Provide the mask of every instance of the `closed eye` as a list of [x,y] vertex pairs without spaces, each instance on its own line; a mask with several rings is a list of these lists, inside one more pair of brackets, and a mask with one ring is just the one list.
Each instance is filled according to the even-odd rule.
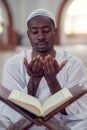
[[31,33],[33,34],[37,34],[38,33],[37,29],[31,29]]
[[48,27],[44,27],[43,30],[44,33],[49,33],[50,32],[50,28]]

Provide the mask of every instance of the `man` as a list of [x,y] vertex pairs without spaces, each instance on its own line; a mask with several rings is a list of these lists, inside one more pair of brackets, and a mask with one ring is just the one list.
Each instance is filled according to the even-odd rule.
[[[27,26],[28,28],[27,33],[31,43],[32,49],[33,50],[26,50],[7,60],[7,61],[4,67],[3,76],[3,85],[9,89],[9,90],[16,89],[37,97],[42,102],[48,98],[51,94],[53,94],[61,89],[65,87],[71,88],[79,84],[83,84],[87,82],[87,78],[85,73],[85,69],[81,61],[77,58],[71,55],[64,51],[58,52],[57,53],[54,49],[55,39],[57,34],[57,30],[54,17],[51,13],[45,10],[42,9],[36,10],[30,14],[27,20]],[[81,130],[85,130],[87,128],[86,124],[87,118],[87,101],[85,100],[87,95],[85,95],[85,96],[69,106],[65,109],[64,114],[63,112],[59,113],[56,115],[50,120],[47,122],[50,124],[54,127],[56,127],[56,130],[69,130],[69,126],[72,130],[76,130],[77,127]],[[22,116],[7,106],[2,103],[1,102],[0,109],[2,118],[0,118],[1,122],[0,124],[2,128],[6,128],[10,129],[16,122],[16,125],[21,122]],[[41,130],[46,130],[46,128],[42,126],[43,127],[37,126],[35,126],[30,129],[32,130],[36,129]],[[82,124],[84,126],[81,128]],[[21,130],[21,126],[20,124],[20,128]],[[68,127],[65,126],[67,125]]]

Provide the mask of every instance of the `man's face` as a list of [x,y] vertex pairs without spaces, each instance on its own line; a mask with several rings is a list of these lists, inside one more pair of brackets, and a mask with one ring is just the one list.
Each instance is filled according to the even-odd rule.
[[55,42],[56,30],[50,18],[43,16],[37,16],[33,18],[29,21],[29,23],[28,36],[30,40],[31,44],[33,48],[33,51],[37,52],[41,54],[49,54],[49,51],[50,53],[53,49],[53,45]]

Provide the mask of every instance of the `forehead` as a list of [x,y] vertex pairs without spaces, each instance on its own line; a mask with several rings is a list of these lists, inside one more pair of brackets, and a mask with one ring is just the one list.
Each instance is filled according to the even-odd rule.
[[51,19],[45,16],[37,16],[33,17],[30,21],[29,19],[28,26],[29,28],[34,27],[39,27],[48,26],[52,26],[52,24],[53,24]]

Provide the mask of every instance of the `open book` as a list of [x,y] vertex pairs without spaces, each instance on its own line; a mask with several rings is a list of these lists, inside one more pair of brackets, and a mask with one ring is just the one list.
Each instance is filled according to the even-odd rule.
[[34,97],[23,92],[17,91],[19,90],[12,90],[8,98],[10,101],[23,108],[36,115],[36,116],[43,117],[44,117],[50,113],[54,110],[56,109],[69,100],[73,97],[73,96],[69,90],[68,88],[63,88],[65,89],[62,89],[56,93],[46,99],[42,105],[38,98]]

